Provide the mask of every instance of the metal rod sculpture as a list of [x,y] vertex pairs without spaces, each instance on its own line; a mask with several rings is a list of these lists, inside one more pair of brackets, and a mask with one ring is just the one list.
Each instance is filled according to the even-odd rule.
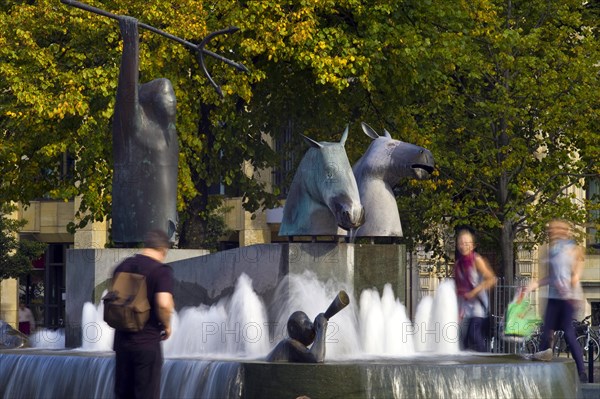
[[[204,48],[211,39],[219,35],[233,33],[240,29],[237,27],[231,27],[216,31],[209,34],[197,45],[193,43],[161,30],[141,22],[137,24],[140,27],[158,34],[175,41],[197,52],[197,57],[201,66],[203,71],[212,85],[220,96],[224,97],[221,89],[212,78],[207,69],[204,60],[204,54],[219,60],[243,72],[249,72],[249,70],[242,64],[229,59]],[[87,4],[72,0],[61,0],[62,3],[68,5],[87,11],[118,20],[121,18],[120,16],[92,6]]]

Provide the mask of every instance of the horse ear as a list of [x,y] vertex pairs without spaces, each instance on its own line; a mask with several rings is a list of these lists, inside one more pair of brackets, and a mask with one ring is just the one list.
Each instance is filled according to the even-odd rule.
[[344,146],[347,139],[349,128],[349,126],[347,125],[340,141],[343,147]]
[[380,137],[367,123],[363,122],[361,124],[363,132],[368,136],[372,138],[372,139],[376,139]]
[[384,133],[385,137],[390,138],[391,138],[391,134],[385,129],[384,128]]
[[324,146],[318,142],[302,134],[301,135],[310,146],[316,148],[321,148]]

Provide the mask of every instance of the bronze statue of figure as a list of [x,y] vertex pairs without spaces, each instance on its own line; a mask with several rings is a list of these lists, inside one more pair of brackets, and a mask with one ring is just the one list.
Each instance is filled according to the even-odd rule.
[[[289,337],[282,340],[277,345],[269,354],[266,359],[268,362],[288,362],[311,363],[320,363],[324,362],[326,347],[326,335],[328,320],[347,306],[351,302],[348,295],[345,290],[340,290],[325,312],[317,315],[313,324],[304,311],[295,311],[289,318],[287,324],[287,328]],[[312,344],[311,349],[307,347]]]
[[[270,362],[320,363],[324,362],[326,347],[325,343],[328,320],[322,312],[315,319],[314,324],[303,311],[296,311],[288,318],[287,327],[289,337],[282,340],[277,345],[268,355],[266,360]],[[312,344],[310,349],[307,347]]]
[[142,242],[145,232],[155,229],[165,230],[173,242],[177,223],[176,201],[179,147],[175,125],[176,115],[176,100],[172,84],[168,79],[161,78],[139,85],[139,46],[138,21],[131,17],[120,17],[119,22],[124,44],[117,91],[113,124],[112,128],[113,140],[114,172],[112,194],[112,238],[115,243],[130,244]]
[[64,4],[120,21],[119,22],[124,43],[116,99],[112,130],[114,171],[112,191],[112,239],[119,246],[137,245],[142,242],[146,231],[158,229],[165,231],[173,242],[177,225],[177,183],[179,147],[175,126],[176,116],[176,100],[172,84],[168,79],[161,78],[139,85],[139,26],[184,45],[194,51],[204,73],[219,95],[223,96],[222,91],[209,74],[204,61],[205,54],[228,64],[240,71],[249,72],[245,66],[205,49],[205,45],[215,36],[236,32],[239,28],[231,27],[210,33],[197,45],[146,24],[138,22],[135,18],[117,15],[75,0],[60,0]]

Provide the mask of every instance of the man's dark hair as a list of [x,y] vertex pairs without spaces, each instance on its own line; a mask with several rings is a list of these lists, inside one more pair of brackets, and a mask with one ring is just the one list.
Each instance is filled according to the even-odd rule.
[[169,249],[171,245],[169,238],[165,232],[161,230],[157,229],[149,231],[145,236],[144,243],[145,247],[159,250],[162,249]]

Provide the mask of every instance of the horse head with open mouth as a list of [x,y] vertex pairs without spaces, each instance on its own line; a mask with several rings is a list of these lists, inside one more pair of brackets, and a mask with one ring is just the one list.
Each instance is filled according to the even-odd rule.
[[434,170],[434,159],[430,151],[422,147],[393,139],[388,131],[384,130],[385,135],[381,136],[367,124],[363,122],[362,126],[363,132],[373,140],[364,154],[352,168],[358,185],[361,201],[365,210],[365,222],[357,231],[356,237],[402,237],[402,231],[399,213],[393,189],[403,178],[426,179]]

